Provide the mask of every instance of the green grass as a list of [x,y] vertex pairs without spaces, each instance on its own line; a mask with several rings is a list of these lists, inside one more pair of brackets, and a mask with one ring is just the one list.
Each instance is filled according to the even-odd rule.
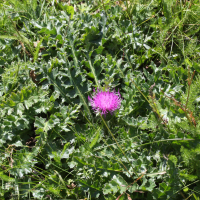
[[[199,63],[200,51],[199,37],[200,33],[200,4],[198,0],[188,1],[178,0],[120,1],[102,1],[92,0],[88,1],[34,0],[0,0],[0,108],[1,112],[0,121],[1,128],[0,133],[0,199],[11,200],[20,199],[99,199],[105,200],[140,199],[147,200],[186,199],[196,200],[200,198],[200,164],[199,160],[200,122],[200,74],[200,67]],[[93,95],[93,89],[98,89],[119,91],[122,97],[121,107],[112,115],[100,115],[92,110],[88,97]]]

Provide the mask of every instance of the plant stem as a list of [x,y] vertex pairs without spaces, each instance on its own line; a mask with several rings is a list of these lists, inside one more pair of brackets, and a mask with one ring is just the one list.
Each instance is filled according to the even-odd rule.
[[[118,143],[114,136],[110,130],[107,124],[103,118],[101,114],[100,116],[101,118],[106,127],[114,140],[121,151],[125,157],[129,164],[130,164],[130,162],[128,158],[124,152],[121,147]],[[133,167],[133,169],[134,169],[134,168]]]

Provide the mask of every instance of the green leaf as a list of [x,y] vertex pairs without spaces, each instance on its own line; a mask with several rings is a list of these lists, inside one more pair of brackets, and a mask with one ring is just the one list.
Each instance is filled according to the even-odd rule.
[[71,20],[73,18],[74,12],[74,7],[72,6],[68,6],[66,7],[67,13],[71,15]]
[[0,179],[4,181],[13,182],[15,182],[15,179],[10,177],[10,176],[5,175],[4,172],[1,171],[0,174]]
[[101,128],[99,127],[96,132],[96,133],[93,138],[89,146],[91,148],[93,148],[96,144],[100,136]]
[[4,35],[0,35],[0,39],[12,39],[17,40],[19,38],[15,36]]
[[64,147],[60,156],[61,158],[65,158],[68,159],[71,153],[72,154],[74,151],[74,147],[68,148],[66,147],[68,147],[70,143],[66,143],[64,146]]
[[101,54],[104,48],[103,46],[100,46],[96,49],[95,50],[97,54]]
[[34,125],[36,126],[34,127],[40,128],[45,132],[46,132],[54,127],[54,124],[52,120],[47,121],[43,118],[40,117],[40,118],[36,116]]
[[34,62],[37,61],[40,48],[41,43],[42,45],[43,38],[41,39],[40,40],[37,44],[36,51],[35,49],[34,56]]
[[125,192],[127,188],[128,185],[126,181],[121,177],[123,176],[118,175],[114,175],[112,180],[108,183],[107,183],[103,189],[103,193],[106,194],[113,193],[117,193],[119,191],[121,193]]
[[148,191],[152,192],[152,190],[156,187],[155,180],[152,179],[148,180],[145,178],[143,178],[143,183],[142,184],[139,188],[139,189],[144,191]]

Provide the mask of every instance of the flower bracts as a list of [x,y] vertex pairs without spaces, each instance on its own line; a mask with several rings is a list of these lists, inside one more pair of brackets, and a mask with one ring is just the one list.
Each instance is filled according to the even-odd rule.
[[88,95],[88,98],[91,103],[92,109],[99,113],[105,115],[109,112],[112,114],[113,114],[115,110],[119,109],[121,105],[121,96],[119,92],[111,91],[113,92],[107,91],[99,91],[99,89],[98,88],[96,92],[94,89],[94,93],[95,93],[91,99]]

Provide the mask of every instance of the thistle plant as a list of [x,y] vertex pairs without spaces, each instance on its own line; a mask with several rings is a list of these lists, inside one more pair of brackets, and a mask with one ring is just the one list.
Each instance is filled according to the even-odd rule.
[[[54,2],[50,1],[26,0],[0,0],[0,152],[0,199],[38,200],[43,199],[88,199],[92,200],[121,199],[159,200],[200,199],[200,86],[200,71],[199,64],[200,52],[199,39],[200,31],[199,22],[200,4],[199,0],[187,1],[172,1],[167,0],[157,1],[148,0],[134,1],[104,2],[91,0],[87,2],[74,0],[69,4],[63,1]],[[92,117],[91,109],[98,116]],[[38,46],[32,45],[39,40]],[[119,114],[115,116],[119,109]]]

